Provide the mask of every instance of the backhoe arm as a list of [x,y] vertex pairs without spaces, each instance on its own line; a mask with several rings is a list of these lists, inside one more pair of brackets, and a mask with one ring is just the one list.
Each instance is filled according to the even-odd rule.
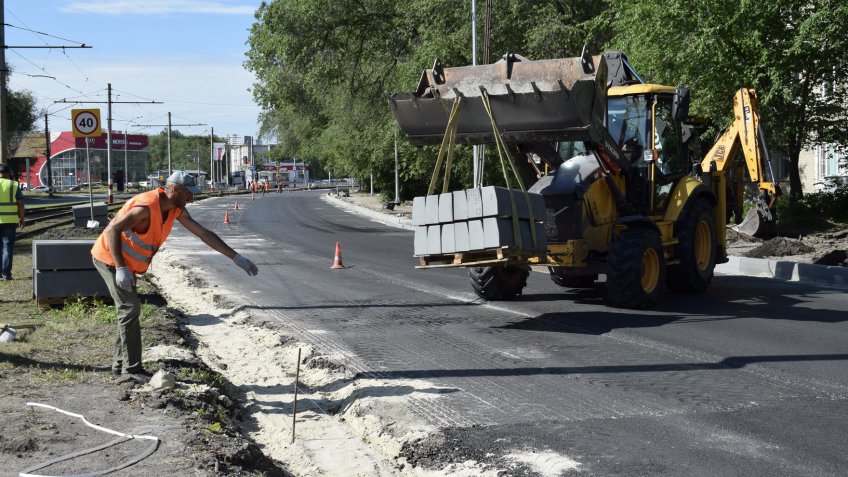
[[[736,154],[741,150],[743,154],[751,181],[757,183],[760,193],[758,197],[756,219],[752,218],[750,212],[743,225],[743,231],[752,235],[767,235],[767,229],[772,228],[776,219],[774,208],[776,200],[780,193],[775,184],[766,179],[766,169],[769,159],[764,136],[760,122],[759,107],[755,90],[742,88],[734,95],[734,121],[727,130],[723,132],[701,163],[701,170],[711,176],[711,183],[716,184],[716,191],[719,202],[716,207],[716,223],[725,223],[727,215],[727,181],[728,171],[735,166]],[[741,191],[743,178],[741,174],[735,174],[736,189]]]

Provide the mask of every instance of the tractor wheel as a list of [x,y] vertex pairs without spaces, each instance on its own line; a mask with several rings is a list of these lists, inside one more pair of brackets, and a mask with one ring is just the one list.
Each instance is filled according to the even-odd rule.
[[529,275],[529,269],[524,267],[494,266],[489,267],[477,267],[469,268],[469,274],[474,291],[480,297],[490,301],[503,300],[509,300],[522,293],[523,288],[526,286],[526,281]]
[[668,267],[666,284],[669,290],[676,292],[698,292],[704,290],[709,284],[713,276],[717,253],[716,242],[716,226],[711,207],[706,201],[701,199],[696,201],[691,210],[676,225],[676,229],[678,241],[675,257],[680,263]]
[[560,273],[557,268],[549,267],[550,279],[559,286],[567,288],[584,289],[593,288],[597,275],[581,276],[573,276]]
[[664,287],[666,270],[663,245],[657,232],[647,228],[628,228],[613,239],[607,259],[607,296],[610,303],[619,307],[640,309],[647,308],[657,303]]

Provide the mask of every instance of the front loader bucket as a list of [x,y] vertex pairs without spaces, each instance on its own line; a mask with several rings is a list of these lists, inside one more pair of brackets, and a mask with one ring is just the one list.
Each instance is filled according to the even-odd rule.
[[496,142],[490,119],[483,105],[481,87],[489,96],[493,116],[503,139],[508,143],[528,143],[566,140],[602,142],[604,135],[604,121],[606,105],[606,81],[596,81],[596,77],[607,78],[606,58],[602,56],[531,61],[516,55],[506,55],[503,59],[493,64],[448,68],[444,68],[437,60],[432,70],[425,70],[416,92],[397,93],[390,96],[389,105],[399,125],[411,143],[418,146],[440,144],[446,131],[452,105],[457,96],[463,98],[458,120],[456,142],[468,144],[483,144]]

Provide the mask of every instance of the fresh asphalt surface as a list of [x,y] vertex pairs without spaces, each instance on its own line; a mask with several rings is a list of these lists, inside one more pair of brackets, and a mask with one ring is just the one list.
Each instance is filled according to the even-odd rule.
[[[228,289],[238,291],[253,314],[344,362],[348,373],[387,380],[422,379],[434,385],[427,391],[441,394],[440,399],[413,400],[409,410],[446,429],[440,439],[418,443],[406,456],[417,463],[476,461],[495,463],[505,454],[527,451],[552,451],[578,461],[580,475],[743,475],[747,476],[846,475],[848,462],[845,446],[848,428],[848,293],[781,281],[737,276],[716,276],[707,292],[694,295],[667,295],[655,311],[629,311],[605,306],[602,286],[586,292],[558,288],[544,273],[531,273],[524,295],[511,302],[483,303],[472,292],[465,269],[415,270],[412,232],[381,225],[326,203],[316,191],[239,197],[240,211],[233,210],[233,198],[209,199],[191,206],[193,216],[259,265],[260,275],[249,279],[219,255],[199,250],[196,242],[170,241],[165,246],[185,248],[195,265],[217,274]],[[330,270],[337,240],[340,244],[345,270]],[[401,384],[385,392],[404,395],[413,391]],[[518,467],[513,475],[534,475],[529,469]],[[175,236],[185,236],[185,230],[176,226]],[[231,224],[222,224],[227,208]]]

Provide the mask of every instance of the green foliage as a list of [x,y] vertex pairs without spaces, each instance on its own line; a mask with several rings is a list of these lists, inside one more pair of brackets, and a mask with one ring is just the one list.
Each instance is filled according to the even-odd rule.
[[[172,169],[194,170],[198,168],[204,171],[208,171],[211,151],[210,139],[209,135],[186,135],[177,130],[171,130],[171,159]],[[149,136],[148,151],[148,171],[164,170],[168,169],[168,134],[166,128],[158,134]],[[215,136],[215,142],[225,142],[225,139]]]
[[840,178],[833,178],[828,180],[824,190],[806,194],[794,202],[783,196],[778,201],[777,206],[779,230],[786,233],[796,233],[827,230],[833,227],[835,223],[844,224],[848,223],[848,181]]
[[18,133],[18,134],[30,132],[35,129],[38,120],[40,116],[36,108],[36,100],[32,93],[26,90],[20,91],[13,91],[7,91],[7,133],[12,134]]
[[103,324],[108,324],[115,323],[116,317],[116,312],[113,306],[106,304],[99,300],[91,301],[80,297],[74,301],[67,303],[63,308],[50,310],[50,317],[55,321],[61,323],[69,323],[78,325],[86,323]]

